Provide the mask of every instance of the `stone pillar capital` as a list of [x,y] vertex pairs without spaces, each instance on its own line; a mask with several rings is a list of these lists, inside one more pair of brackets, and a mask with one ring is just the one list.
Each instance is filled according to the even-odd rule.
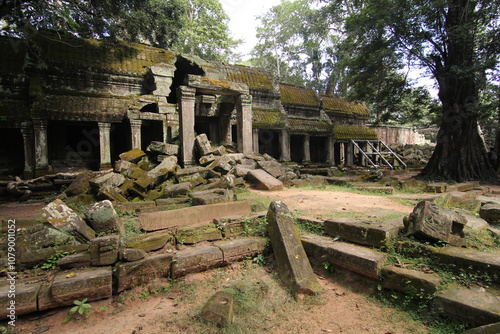
[[44,119],[32,119],[33,125],[33,127],[40,129],[46,129],[48,124],[48,120]]
[[142,125],[142,120],[138,119],[129,119],[131,127],[141,127]]
[[182,99],[190,99],[194,100],[195,98],[196,88],[185,86],[179,86],[177,89],[177,95]]
[[244,105],[251,105],[252,103],[252,96],[249,94],[241,94],[239,97],[239,101]]
[[98,122],[98,126],[101,131],[101,129],[104,130],[108,130],[110,129],[112,124],[108,122]]

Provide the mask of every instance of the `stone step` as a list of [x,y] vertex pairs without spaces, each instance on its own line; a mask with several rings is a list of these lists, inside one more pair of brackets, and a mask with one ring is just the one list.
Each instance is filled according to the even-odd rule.
[[437,274],[431,273],[425,273],[420,271],[397,267],[392,265],[390,265],[383,268],[381,272],[382,278],[382,284],[383,288],[402,292],[410,295],[417,296],[423,293],[430,295],[435,294],[441,282],[441,278]]
[[360,221],[353,218],[336,218],[324,221],[324,225],[326,234],[356,243],[376,247],[382,247],[386,245],[398,235],[399,231],[403,226],[403,222],[402,217],[383,222]]
[[449,184],[444,182],[429,183],[426,187],[425,191],[428,192],[435,193],[458,192],[465,192],[481,186],[480,185],[479,182],[475,181],[471,182],[469,182],[453,184]]
[[440,262],[447,264],[452,264],[459,268],[468,271],[474,270],[480,273],[489,275],[492,280],[500,284],[500,255],[497,253],[488,253],[480,251],[458,247],[454,247],[450,246],[435,250],[435,254]]
[[343,242],[338,242],[334,241],[329,237],[320,236],[310,234],[301,236],[301,240],[308,257],[312,258],[320,263],[328,262],[373,279],[379,279],[379,274],[380,270],[387,258],[387,254],[364,247]]
[[474,286],[470,288],[458,285],[453,285],[436,295],[434,302],[436,307],[447,315],[465,322],[480,325],[485,325],[500,321],[500,291],[493,288],[486,289],[482,287]]

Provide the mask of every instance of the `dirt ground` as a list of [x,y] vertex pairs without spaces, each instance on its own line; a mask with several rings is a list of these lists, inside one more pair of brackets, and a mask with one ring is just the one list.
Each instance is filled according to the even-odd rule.
[[[70,307],[20,317],[16,324],[16,333],[117,333],[222,333],[226,332],[235,333],[368,333],[386,334],[393,333],[426,333],[430,331],[424,324],[409,320],[407,314],[385,306],[370,297],[376,290],[376,283],[341,273],[327,274],[322,267],[316,271],[324,292],[319,296],[296,301],[291,298],[275,276],[273,268],[268,266],[261,267],[249,260],[226,267],[188,276],[175,282],[164,280],[117,295],[111,299],[91,303],[93,312],[87,319],[63,321],[68,314]],[[339,191],[289,189],[281,191],[267,192],[251,190],[246,196],[266,198],[285,202],[292,211],[298,210],[301,214],[319,217],[360,215],[364,217],[378,218],[388,216],[398,216],[411,212],[412,207],[385,196],[368,195]],[[251,306],[247,309],[236,311],[235,325],[228,329],[220,329],[199,319],[199,313],[205,301],[218,290],[244,283],[247,287],[259,279],[269,286],[269,292],[263,296],[252,294],[246,302],[239,301],[236,305]],[[42,204],[25,205],[0,205],[0,218],[26,218],[41,208]]]

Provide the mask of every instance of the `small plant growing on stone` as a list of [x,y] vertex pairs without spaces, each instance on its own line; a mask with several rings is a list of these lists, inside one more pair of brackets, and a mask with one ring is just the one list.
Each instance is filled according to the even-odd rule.
[[91,307],[93,306],[87,303],[88,298],[86,298],[81,301],[75,300],[74,302],[75,306],[74,306],[70,309],[69,313],[66,317],[63,322],[66,322],[70,320],[75,316],[80,318],[85,315],[85,318],[88,318],[92,312]]
[[55,270],[57,267],[57,262],[62,258],[70,254],[67,252],[59,252],[54,255],[48,258],[46,262],[41,266],[42,269],[47,270]]

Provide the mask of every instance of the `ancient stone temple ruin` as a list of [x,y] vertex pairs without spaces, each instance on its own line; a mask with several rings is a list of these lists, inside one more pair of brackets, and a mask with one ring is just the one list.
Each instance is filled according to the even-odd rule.
[[153,140],[180,144],[179,160],[185,167],[197,161],[194,138],[204,132],[213,143],[233,146],[239,152],[268,154],[283,161],[328,163],[353,165],[356,147],[350,140],[377,140],[376,132],[364,125],[370,113],[364,105],[351,103],[334,96],[318,96],[313,90],[282,83],[269,72],[249,67],[204,60],[191,55],[177,55],[169,51],[139,44],[119,42],[113,44],[49,32],[39,32],[27,45],[23,40],[1,37],[0,44],[2,55],[0,62],[0,107],[1,173],[29,177],[79,168],[109,169],[120,153],[135,148],[145,149]]

